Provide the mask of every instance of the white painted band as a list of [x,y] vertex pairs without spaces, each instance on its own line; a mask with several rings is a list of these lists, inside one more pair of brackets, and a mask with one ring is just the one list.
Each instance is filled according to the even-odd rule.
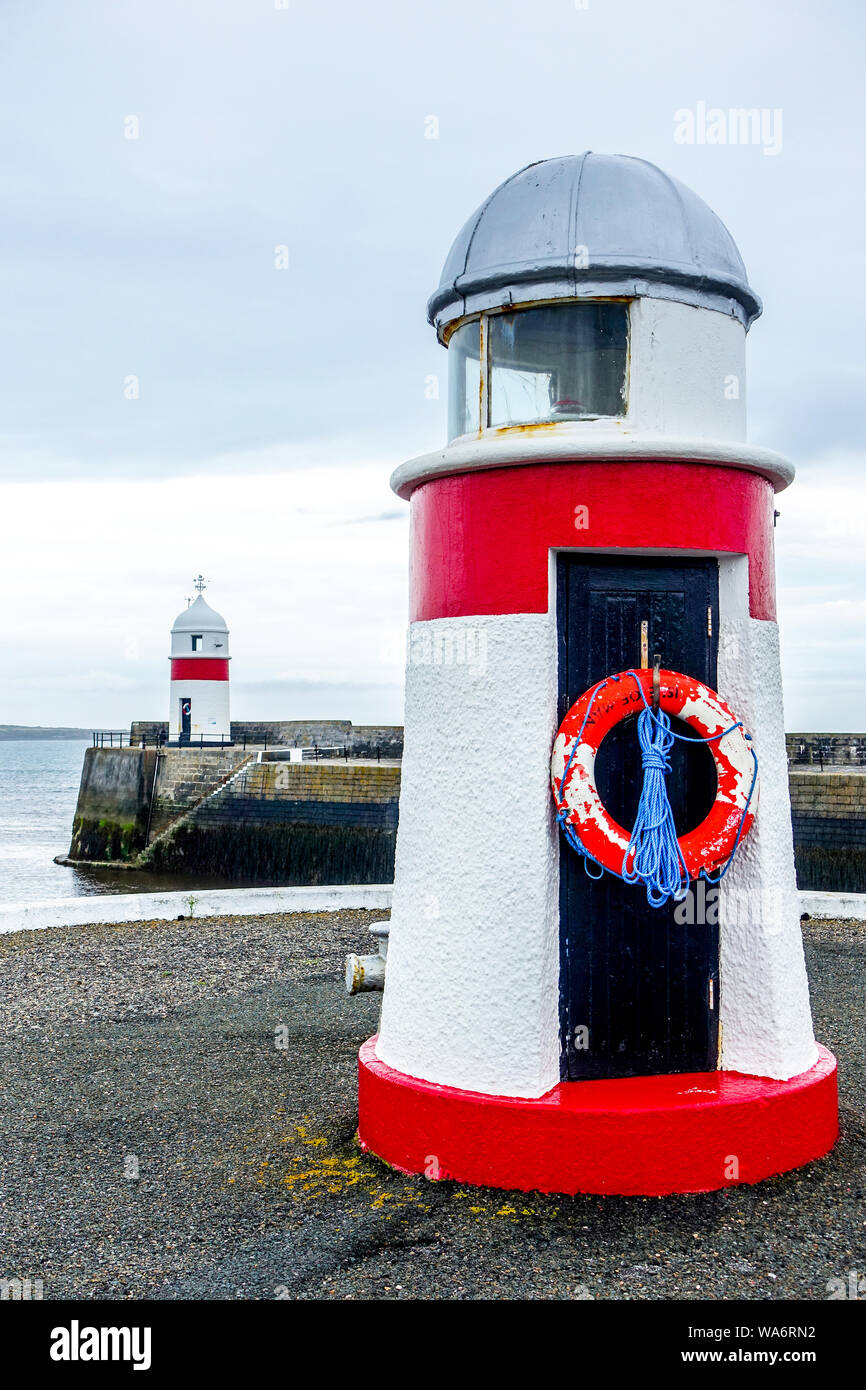
[[416,487],[432,479],[472,471],[545,462],[577,463],[595,459],[623,461],[665,460],[737,467],[767,477],[778,493],[792,482],[796,471],[789,461],[774,451],[736,442],[697,440],[629,433],[626,429],[598,431],[587,430],[586,424],[562,424],[518,427],[486,431],[477,438],[458,440],[446,447],[412,459],[399,466],[391,476],[391,487],[399,496],[408,499]]

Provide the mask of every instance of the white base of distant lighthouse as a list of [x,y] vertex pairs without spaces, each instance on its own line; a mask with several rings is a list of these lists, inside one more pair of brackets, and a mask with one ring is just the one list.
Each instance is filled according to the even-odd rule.
[[[213,680],[175,679],[170,682],[169,705],[172,717],[169,722],[169,742],[175,744],[186,738],[195,744],[224,743],[230,742],[229,682],[221,676]],[[184,728],[186,721],[190,728]]]

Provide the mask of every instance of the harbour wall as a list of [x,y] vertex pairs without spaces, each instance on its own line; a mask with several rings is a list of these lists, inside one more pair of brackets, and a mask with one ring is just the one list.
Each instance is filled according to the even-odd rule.
[[[171,824],[198,805],[204,798],[212,794],[240,767],[253,758],[253,754],[237,748],[219,749],[173,748],[160,750],[158,775],[156,781],[150,816],[149,843],[165,832]],[[113,750],[104,750],[110,754]]]
[[[353,757],[374,757],[401,758],[403,749],[403,728],[399,726],[370,726],[354,725],[350,721],[330,720],[306,721],[231,721],[232,743],[237,746],[322,748],[335,747]],[[136,721],[131,724],[130,741],[131,746],[153,746],[166,741],[168,734],[168,721]]]
[[88,748],[85,752],[77,805],[74,818],[69,856],[74,861],[101,861],[126,862],[135,858],[145,847],[157,756],[156,750]]
[[814,767],[807,770],[789,769],[789,780],[798,888],[805,890],[866,893],[866,770],[859,772],[840,769],[822,772]]
[[229,878],[247,881],[272,881],[287,885],[390,882],[393,874],[400,782],[399,763],[347,762],[292,763],[280,762],[250,762],[152,843],[144,859],[158,872],[220,873]]
[[201,873],[236,880],[290,885],[388,882],[392,878],[400,783],[400,760],[344,759],[292,763],[276,754],[274,761],[257,761],[259,754],[239,747],[220,749],[136,747],[87,749],[68,861],[120,865],[168,872]]
[[825,767],[866,768],[866,734],[836,733],[793,733],[785,735],[789,768],[814,767],[821,769]]
[[[240,726],[266,734],[275,761],[257,762],[258,751],[240,743],[228,749],[154,748],[153,741],[126,748],[94,748],[86,750],[69,854],[71,862],[106,863],[221,875],[229,880],[293,884],[390,882],[397,825],[400,779],[399,758],[383,756],[381,734],[393,735],[390,747],[402,749],[402,730],[324,721]],[[802,758],[788,767],[798,885],[801,890],[866,893],[866,765],[858,762],[861,744],[866,758],[866,735],[788,735],[789,752]],[[343,747],[340,759],[297,764],[280,759],[280,749],[296,746]],[[819,751],[825,758],[825,771],[816,760]]]

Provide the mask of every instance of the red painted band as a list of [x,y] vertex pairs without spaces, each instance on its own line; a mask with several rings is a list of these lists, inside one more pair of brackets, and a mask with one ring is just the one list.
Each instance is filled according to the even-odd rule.
[[717,1072],[562,1083],[538,1100],[510,1099],[435,1085],[397,1072],[376,1058],[374,1037],[362,1046],[359,1061],[359,1136],[362,1147],[404,1172],[430,1174],[431,1161],[438,1165],[438,1175],[473,1185],[542,1192],[647,1195],[709,1191],[758,1181],[826,1155],[838,1136],[836,1061],[830,1052],[819,1046],[819,1060],[808,1072],[783,1082],[726,1072]]
[[171,658],[171,681],[178,681],[183,680],[190,681],[229,681],[229,663],[227,658],[207,658],[183,657],[181,658]]
[[550,549],[622,549],[740,553],[749,556],[749,611],[754,618],[775,619],[775,581],[773,543],[774,486],[762,476],[732,467],[691,463],[590,461],[570,464],[539,464],[477,471],[432,480],[415,489],[412,498],[411,620],[547,611],[549,603],[548,557]]

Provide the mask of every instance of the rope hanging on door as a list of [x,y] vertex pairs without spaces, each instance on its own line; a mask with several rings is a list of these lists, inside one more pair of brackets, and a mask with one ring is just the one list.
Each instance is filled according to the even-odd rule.
[[[716,693],[692,678],[670,671],[656,672],[653,694],[659,702],[658,712],[651,707],[646,686],[653,680],[653,671],[629,671],[607,677],[572,706],[561,726],[553,749],[552,788],[557,807],[557,822],[571,847],[584,858],[584,868],[591,878],[601,878],[605,869],[629,883],[643,883],[650,906],[660,907],[670,900],[680,901],[687,895],[690,880],[700,877],[713,884],[719,883],[729,869],[742,838],[752,826],[759,764],[749,734]],[[630,834],[608,816],[593,781],[595,756],[607,731],[636,711],[634,692],[611,690],[606,700],[600,698],[604,691],[631,678],[642,704],[637,725],[644,779],[635,822]],[[718,791],[711,811],[699,827],[678,838],[665,782],[671,766],[669,756],[675,740],[708,744],[716,764]],[[670,726],[670,715],[678,716],[699,732],[695,738],[677,733]],[[599,875],[590,873],[589,862],[599,866]],[[564,749],[573,740],[567,759]]]
[[[646,888],[647,899],[651,906],[662,906],[670,897],[679,902],[688,892],[689,876],[677,837],[666,785],[666,777],[671,768],[669,754],[675,743],[668,716],[660,711],[657,717],[648,706],[639,714],[637,730],[644,776],[642,790],[628,849],[623,859],[622,878],[629,883],[642,882]],[[628,863],[631,854],[631,868]]]

